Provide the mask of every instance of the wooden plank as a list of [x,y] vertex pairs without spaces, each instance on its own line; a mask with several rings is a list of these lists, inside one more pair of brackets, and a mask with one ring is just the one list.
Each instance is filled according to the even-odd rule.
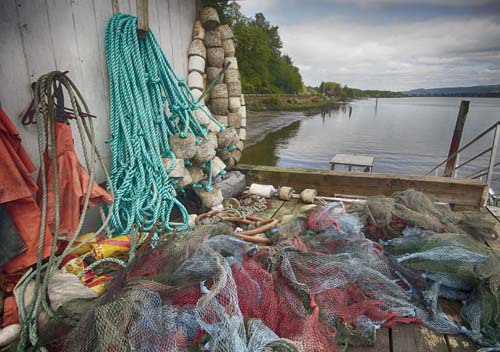
[[54,50],[50,36],[51,29],[49,23],[46,4],[45,0],[17,0],[17,5],[19,20],[29,76],[30,83],[37,80],[41,75],[54,70],[56,67]]
[[172,58],[171,62],[173,66],[176,73],[182,76],[183,68],[183,61],[187,59],[186,55],[184,55],[183,51],[181,31],[180,17],[179,0],[169,0],[169,6],[170,14],[169,12],[171,32],[172,50]]
[[194,1],[185,1],[179,0],[180,12],[180,20],[181,28],[180,32],[181,36],[183,58],[182,63],[183,66],[182,75],[186,80],[188,73],[188,68],[187,66],[188,62],[187,57],[188,47],[192,37],[192,31],[194,22],[196,18],[196,7]]
[[157,8],[157,12],[159,28],[159,41],[160,45],[164,52],[167,57],[168,61],[173,65],[173,52],[172,33],[170,17],[169,0],[159,0],[156,2]]
[[292,187],[298,192],[306,188],[315,188],[320,195],[331,196],[335,194],[347,194],[359,196],[375,196],[379,195],[390,196],[395,192],[410,189],[414,189],[425,193],[436,201],[459,205],[466,208],[475,209],[480,209],[483,195],[488,186],[484,182],[477,180],[448,178],[429,176],[411,176],[391,174],[343,172],[324,170],[319,170],[249,165],[239,164],[236,169],[246,174],[246,179],[249,184],[254,182],[279,186],[286,185]]
[[139,0],[129,0],[129,13],[134,16],[138,16],[138,8],[137,1]]
[[[83,78],[81,82],[75,82],[82,90],[86,101],[92,113],[98,117],[93,123],[95,128],[95,137],[98,142],[97,146],[102,152],[104,158],[109,166],[110,156],[110,152],[105,143],[109,138],[109,125],[107,117],[108,111],[107,101],[102,98],[106,96],[106,86],[103,71],[98,36],[96,19],[94,15],[93,1],[83,0],[71,0],[75,25],[75,31],[77,36],[78,54],[78,59],[81,64]],[[104,179],[104,172],[98,163],[96,163],[96,180],[101,183]],[[75,148],[81,161],[84,161],[81,143],[76,143]],[[75,135],[76,137],[76,130],[74,130]]]
[[148,0],[136,0],[137,2],[137,10],[136,8],[137,14],[137,23],[138,31],[142,31],[144,36],[146,36],[148,31],[149,31],[149,11]]
[[[77,43],[77,38],[73,12],[70,0],[47,0],[47,7],[50,26],[51,29],[50,34],[51,41],[53,45],[56,65],[57,70],[62,71],[69,71],[68,76],[77,84],[83,83],[83,75]],[[69,107],[70,105],[69,97],[65,96],[65,105]],[[83,90],[82,94],[87,94]]]
[[397,325],[392,330],[392,350],[397,352],[401,351],[424,352],[448,352],[446,341],[444,336],[436,333],[422,325],[410,324]]
[[130,14],[130,7],[129,0],[118,0],[118,4],[119,12],[122,13],[126,14]]
[[383,328],[379,330],[378,329],[375,344],[372,346],[357,346],[349,347],[348,352],[390,352],[390,346],[389,329]]
[[160,40],[160,30],[158,13],[158,9],[157,2],[161,2],[163,0],[149,0],[149,27],[150,31],[152,31],[158,43],[161,45]]
[[[0,75],[2,84],[0,86],[0,101],[4,110],[10,117],[15,124],[18,116],[27,106],[32,96],[29,87],[30,82],[20,29],[17,18],[18,18],[15,0],[7,0],[5,1],[0,1],[0,47],[2,48],[0,52]],[[31,134],[30,139],[34,136],[33,145],[36,145],[36,134]]]
[[[459,335],[445,335],[445,337],[448,347],[451,352],[471,352],[476,351],[480,347],[469,339],[462,335],[458,334]],[[461,325],[464,323],[460,313],[461,304],[459,302],[455,302],[442,299],[439,302],[443,312],[447,314],[450,319],[456,323]]]

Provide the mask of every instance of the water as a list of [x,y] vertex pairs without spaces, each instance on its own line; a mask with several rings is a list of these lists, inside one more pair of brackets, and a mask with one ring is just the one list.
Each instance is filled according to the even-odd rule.
[[[280,129],[269,133],[262,139],[244,151],[241,163],[287,167],[295,167],[319,169],[329,169],[329,160],[337,153],[369,155],[375,157],[374,172],[423,175],[447,157],[448,151],[456,120],[461,98],[424,97],[426,98],[415,98],[379,99],[377,105],[375,99],[351,102],[352,112],[349,117],[349,105],[332,111],[330,115],[323,116],[319,113],[310,116],[291,114],[295,121]],[[466,98],[471,102],[462,140],[462,145],[492,125],[500,119],[500,99],[490,98]],[[485,155],[461,171],[462,176],[466,176],[487,165],[489,155]],[[491,144],[492,135],[459,157],[463,161]],[[248,116],[248,130],[252,131],[253,127],[260,131],[263,118],[261,113]],[[286,113],[281,112],[274,115],[267,113],[264,118],[281,121]],[[274,121],[269,124],[278,124]]]

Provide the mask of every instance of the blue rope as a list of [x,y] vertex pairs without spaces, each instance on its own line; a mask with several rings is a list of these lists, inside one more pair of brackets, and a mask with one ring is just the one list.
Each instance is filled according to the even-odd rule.
[[[182,139],[191,134],[206,139],[208,131],[199,125],[193,113],[194,109],[202,109],[213,122],[219,125],[218,121],[195,100],[185,82],[177,76],[161,49],[151,31],[142,39],[137,38],[137,18],[129,15],[115,14],[108,23],[105,39],[106,59],[108,68],[110,85],[110,148],[112,153],[111,182],[115,191],[114,207],[110,222],[117,235],[129,233],[132,225],[145,223],[145,231],[150,230],[159,219],[164,224],[167,231],[172,231],[173,227],[186,228],[188,221],[188,214],[185,208],[175,197],[176,180],[169,178],[168,174],[175,166],[175,156],[170,147],[168,137],[178,133]],[[183,219],[182,224],[170,222],[170,215],[174,207],[178,207]],[[174,160],[169,170],[165,170],[161,159],[164,155]],[[164,107],[167,102],[170,113]]]

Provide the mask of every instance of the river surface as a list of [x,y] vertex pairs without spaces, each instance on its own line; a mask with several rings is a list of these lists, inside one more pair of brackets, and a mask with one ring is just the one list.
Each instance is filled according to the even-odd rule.
[[[347,105],[338,107],[325,115],[320,113],[306,114],[302,112],[277,112],[249,113],[247,119],[248,141],[241,162],[250,164],[289,167],[328,169],[330,160],[336,153],[369,155],[375,157],[374,172],[422,175],[446,158],[456,121],[460,100],[466,99],[471,101],[462,139],[462,145],[496,122],[500,119],[500,99],[492,98],[454,98],[427,97],[423,98],[395,98],[379,99],[377,104],[375,99],[355,101]],[[486,155],[460,170],[461,176],[466,176],[487,165],[489,156]],[[460,160],[464,160],[492,144],[492,134],[468,152],[460,155]],[[499,191],[498,182],[495,182],[495,189]]]

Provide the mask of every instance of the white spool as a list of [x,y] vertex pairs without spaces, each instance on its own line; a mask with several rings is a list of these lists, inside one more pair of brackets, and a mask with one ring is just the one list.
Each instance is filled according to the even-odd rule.
[[216,149],[218,148],[218,142],[216,133],[210,132],[207,136],[207,140],[211,143],[213,148]]
[[205,59],[200,56],[194,55],[189,57],[188,64],[188,71],[189,73],[194,71],[198,72],[203,75],[203,74],[205,70]]
[[240,128],[241,126],[241,116],[237,113],[229,113],[227,117],[228,123],[228,127]]
[[244,143],[243,141],[239,141],[239,142],[235,144],[236,147],[241,153],[244,149]]
[[208,30],[212,30],[216,28],[220,23],[220,20],[216,9],[212,7],[203,7],[201,11],[200,16],[201,22],[204,28]]
[[189,214],[188,217],[188,224],[191,228],[192,227],[196,226],[196,220],[198,216],[197,214]]
[[314,203],[317,195],[317,191],[314,189],[305,189],[301,192],[300,196],[301,200],[305,203]]
[[239,139],[243,141],[246,140],[246,129],[244,128],[240,128],[239,133]]
[[215,119],[224,126],[228,126],[228,116],[226,115],[214,115]]
[[193,110],[193,115],[194,113],[197,122],[201,125],[207,125],[210,123],[210,119],[204,111],[200,109],[195,109],[197,110]]
[[211,110],[214,114],[221,115],[226,115],[228,112],[229,100],[226,96],[222,98],[212,98],[210,103],[211,105]]
[[225,24],[217,27],[216,30],[217,31],[220,33],[221,37],[222,40],[231,39],[234,37],[233,33],[230,27],[226,24]]
[[189,159],[193,158],[196,153],[196,149],[195,138],[193,134],[187,134],[186,138],[182,138],[177,134],[170,137],[170,144],[173,151],[177,158],[184,159]]
[[241,106],[240,103],[240,98],[238,97],[229,97],[229,104],[228,108],[230,112],[235,113],[239,112]]
[[[176,161],[176,163],[173,169],[173,170],[168,173],[168,176],[172,178],[183,178],[184,176],[185,168],[184,164],[184,160],[178,158],[174,161]],[[162,158],[162,161],[164,169],[167,170],[170,168],[173,162],[173,159],[169,158]]]
[[190,173],[189,170],[185,169],[183,175],[182,179],[179,182],[179,187],[185,187],[191,184],[192,182],[192,178]]
[[291,187],[283,186],[279,187],[278,196],[281,200],[288,201],[292,198],[294,191],[295,190]]
[[212,177],[217,177],[220,173],[222,171],[226,168],[226,164],[217,156],[215,156],[212,160]]
[[260,184],[252,183],[249,189],[249,193],[251,194],[255,194],[260,195],[266,198],[270,198],[274,197],[277,193],[277,190],[271,185],[264,185]]
[[216,123],[211,120],[207,126],[208,131],[211,132],[215,133],[219,133],[221,129],[220,128]]
[[224,63],[226,67],[230,62],[230,64],[228,69],[234,70],[238,70],[238,65],[237,58],[233,56],[234,57],[225,57],[224,59]]
[[222,66],[224,62],[224,49],[221,47],[212,47],[207,49],[206,50],[206,54],[207,58],[208,66],[213,67],[222,67]]
[[193,71],[188,74],[188,80],[187,78],[188,83],[188,87],[191,89],[198,89],[203,90],[204,88],[204,83],[203,76],[200,72],[194,71]]
[[213,185],[213,190],[210,192],[206,191],[205,188],[201,188],[199,195],[203,205],[207,208],[211,208],[219,205],[222,204],[223,198],[221,190],[216,184],[214,187]]
[[203,93],[203,91],[199,89],[195,88],[190,90],[192,91],[191,92],[195,100],[198,100],[201,96]]
[[196,20],[193,27],[193,34],[192,39],[198,39],[203,40],[205,36],[205,30],[202,25],[200,20]]
[[[208,67],[207,70],[207,80],[210,84],[213,81],[222,70],[222,68],[218,67]],[[223,83],[224,81],[224,74],[222,74],[219,79],[218,83]]]
[[243,104],[240,108],[239,112],[242,118],[246,118],[247,117],[246,106],[244,105]]
[[188,169],[190,173],[191,177],[193,183],[197,183],[204,179],[205,177],[205,176],[202,170],[199,166],[193,165],[192,167]]
[[227,57],[234,57],[235,53],[235,48],[234,44],[233,39],[227,39],[222,41],[222,47],[224,50],[224,56]]
[[207,140],[205,140],[197,146],[197,150],[193,160],[198,163],[202,163],[210,160],[214,158],[216,152],[211,142]]
[[219,148],[225,148],[238,142],[240,138],[239,138],[238,134],[234,128],[226,128],[218,134],[218,142]]
[[218,47],[222,47],[222,42],[220,33],[216,31],[212,30],[206,32],[204,41],[205,45],[207,48]]
[[[226,70],[224,77],[224,81],[227,85],[227,83],[239,82],[240,80],[240,75],[238,70],[230,68]],[[238,96],[238,99],[240,99],[240,96]]]
[[207,51],[205,46],[202,40],[198,39],[194,39],[191,43],[188,49],[188,57],[195,55],[200,56],[204,58],[206,58],[207,54]]

